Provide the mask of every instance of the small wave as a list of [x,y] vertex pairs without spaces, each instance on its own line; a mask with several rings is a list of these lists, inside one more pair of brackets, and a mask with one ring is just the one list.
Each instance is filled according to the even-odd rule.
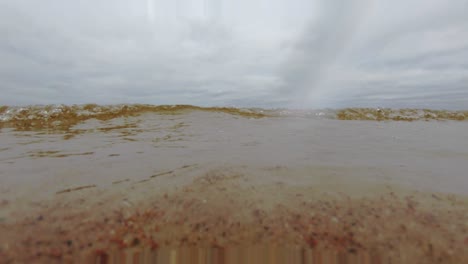
[[361,120],[384,121],[419,121],[442,120],[446,120],[463,121],[468,120],[468,111],[454,111],[442,110],[420,109],[391,109],[387,108],[383,109],[377,108],[347,108],[336,111],[336,118],[342,120]]
[[133,104],[107,105],[87,104],[85,105],[39,105],[19,107],[20,106],[0,106],[0,127],[10,127],[19,130],[50,129],[67,130],[71,127],[79,123],[89,119],[108,120],[121,117],[137,116],[146,113],[153,113],[171,115],[183,114],[189,112],[197,111],[223,113],[249,118],[282,117],[296,117],[326,119],[351,120],[390,121],[448,120],[463,121],[468,120],[468,111],[456,111],[421,109],[357,108],[313,110],[271,109],[249,108],[219,107],[202,107],[190,105],[153,105]]
[[65,105],[38,105],[21,107],[13,106],[14,107],[4,106],[0,106],[0,127],[12,127],[21,130],[41,129],[45,128],[65,130],[76,124],[89,119],[108,120],[121,117],[136,116],[144,113],[173,114],[180,114],[191,111],[200,111],[219,112],[251,118],[261,118],[267,116],[260,111],[250,109],[246,109],[227,107],[201,107],[189,105],[142,105],[138,104],[128,105],[106,105],[89,104],[85,105],[73,105],[69,106]]

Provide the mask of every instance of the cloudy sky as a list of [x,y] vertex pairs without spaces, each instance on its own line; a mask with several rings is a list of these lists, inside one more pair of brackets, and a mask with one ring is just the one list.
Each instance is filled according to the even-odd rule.
[[52,0],[0,0],[0,104],[12,105],[62,103],[68,104],[95,103],[105,104],[124,103],[177,104],[310,108],[356,106],[369,107],[414,107],[468,109],[468,0],[177,0],[84,0],[74,1]]

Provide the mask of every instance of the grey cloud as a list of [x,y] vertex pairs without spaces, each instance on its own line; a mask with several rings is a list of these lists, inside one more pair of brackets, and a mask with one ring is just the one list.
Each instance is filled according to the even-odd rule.
[[[438,106],[453,106],[455,101],[460,108],[468,96],[468,87],[464,83],[468,74],[468,19],[464,13],[468,1],[455,0],[449,4],[434,0],[388,1],[379,0],[336,1],[275,0],[266,5],[259,1],[197,1],[203,8],[186,5],[184,0],[170,2],[161,0],[115,1],[106,0],[73,2],[52,0],[37,2],[22,0],[8,0],[0,2],[0,61],[0,104],[65,103],[133,103],[223,105],[275,107],[281,106],[334,107],[342,105],[419,106],[424,104],[424,97],[435,98]],[[420,41],[425,37],[438,43],[433,44]],[[398,98],[398,103],[384,98]]]
[[359,25],[361,17],[366,13],[366,1],[349,1],[341,0],[339,1],[321,1],[323,7],[319,10],[320,14],[318,19],[311,21],[299,38],[296,44],[293,48],[291,58],[287,60],[282,74],[285,81],[281,91],[296,96],[302,97],[317,88],[320,83],[321,79],[329,66],[333,63],[344,49],[356,29]]

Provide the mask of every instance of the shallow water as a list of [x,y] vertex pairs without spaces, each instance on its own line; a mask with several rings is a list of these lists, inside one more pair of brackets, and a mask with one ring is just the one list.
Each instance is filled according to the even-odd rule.
[[[434,120],[409,122],[401,121],[341,120],[322,111],[307,112],[276,110],[275,114],[266,110],[252,110],[224,108],[198,108],[189,106],[161,109],[145,111],[135,106],[138,111],[121,113],[122,106],[112,106],[96,110],[99,106],[93,106],[97,116],[83,114],[85,106],[61,116],[44,116],[44,112],[64,113],[64,106],[30,107],[27,114],[21,114],[17,107],[15,111],[4,110],[3,125],[0,134],[0,168],[1,196],[6,197],[40,197],[60,190],[83,185],[109,185],[116,181],[127,179],[142,180],[153,174],[187,166],[200,170],[214,167],[229,166],[235,168],[252,169],[253,176],[258,168],[277,167],[283,169],[281,179],[292,183],[308,181],[307,172],[327,168],[328,174],[340,177],[359,177],[366,180],[384,182],[422,189],[463,194],[467,194],[468,149],[465,144],[468,140],[468,123],[450,120],[438,121]],[[278,180],[272,176],[261,175],[261,181]],[[377,110],[368,110],[364,116],[368,116]],[[67,126],[53,125],[62,122]],[[24,126],[27,122],[37,125]]]

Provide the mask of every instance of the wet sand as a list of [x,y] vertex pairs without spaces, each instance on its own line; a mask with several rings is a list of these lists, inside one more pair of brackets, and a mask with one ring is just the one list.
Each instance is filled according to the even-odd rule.
[[[356,181],[352,185],[349,181],[322,180],[322,184],[308,185],[292,184],[280,181],[262,182],[245,173],[252,169],[226,167],[214,169],[201,173],[197,170],[182,183],[161,188],[161,183],[190,174],[187,167],[136,182],[128,180],[116,182],[109,188],[91,187],[57,192],[51,199],[38,202],[27,211],[16,212],[14,221],[0,222],[0,258],[3,263],[35,263],[92,262],[98,261],[116,263],[125,258],[131,263],[158,259],[162,263],[175,257],[175,263],[179,263],[190,256],[196,256],[201,262],[213,258],[222,258],[225,263],[265,261],[272,258],[279,261],[288,259],[297,263],[316,263],[307,261],[321,260],[325,263],[356,262],[379,263],[465,263],[468,259],[468,198],[461,196],[413,191],[396,186]],[[264,168],[265,173],[289,173],[285,167]],[[9,207],[8,201],[3,200],[2,207]]]

